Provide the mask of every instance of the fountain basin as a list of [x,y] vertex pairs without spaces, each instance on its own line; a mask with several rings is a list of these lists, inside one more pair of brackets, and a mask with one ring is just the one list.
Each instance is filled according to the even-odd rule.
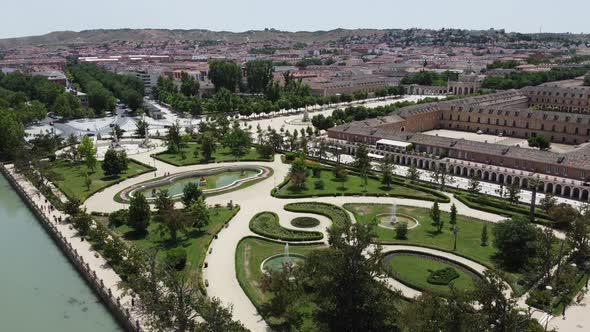
[[408,224],[408,229],[412,229],[418,227],[419,223],[417,219],[408,215],[397,213],[395,214],[396,218],[396,223],[392,224],[391,222],[393,214],[391,213],[386,213],[384,214],[380,214],[376,216],[379,227],[390,229],[394,229],[397,223],[404,222]]
[[261,270],[263,273],[268,272],[278,272],[282,271],[284,263],[289,263],[295,266],[302,264],[306,260],[305,256],[298,254],[279,254],[268,257],[261,264]]

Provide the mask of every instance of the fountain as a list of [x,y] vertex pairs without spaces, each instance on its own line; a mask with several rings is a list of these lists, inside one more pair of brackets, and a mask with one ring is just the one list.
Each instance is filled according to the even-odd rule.
[[290,244],[286,243],[284,251],[284,257],[285,262],[289,262],[289,245]]
[[391,225],[395,225],[396,224],[398,220],[397,219],[397,211],[396,213],[397,207],[395,201],[392,206],[391,215],[390,223]]
[[283,254],[279,254],[269,257],[262,262],[261,267],[261,272],[282,271],[286,271],[290,273],[293,269],[296,266],[303,263],[305,259],[304,255],[296,254],[290,254],[289,249],[289,244],[286,242]]

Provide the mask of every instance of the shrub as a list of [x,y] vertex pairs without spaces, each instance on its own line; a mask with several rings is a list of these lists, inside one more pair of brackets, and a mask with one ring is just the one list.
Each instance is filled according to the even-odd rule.
[[323,180],[320,179],[320,180],[315,181],[314,184],[314,188],[317,190],[323,190],[325,188],[325,184]]
[[285,161],[287,162],[291,162],[295,160],[296,156],[294,153],[287,153],[283,156],[285,156]]
[[318,226],[321,222],[317,219],[312,217],[297,217],[291,221],[291,224],[296,227],[305,228],[310,228]]
[[109,214],[109,227],[118,227],[123,225],[127,223],[128,217],[128,210],[124,209],[123,209],[115,211]]
[[408,227],[407,223],[405,222],[400,222],[395,225],[395,233],[396,239],[400,240],[404,240],[407,239]]
[[174,248],[166,252],[164,260],[165,260],[165,263],[179,271],[183,269],[185,267],[187,259],[187,254],[185,249],[181,248]]
[[321,172],[322,172],[321,168],[317,167],[313,167],[315,168],[312,168],[313,176],[315,178],[320,178],[321,176]]
[[544,309],[548,308],[551,304],[552,299],[551,295],[544,291],[539,290],[535,290],[530,292],[526,302],[529,305],[539,309]]
[[458,273],[455,269],[451,267],[446,267],[448,268],[441,269],[434,271],[432,271],[427,280],[429,284],[442,285],[448,285],[450,282],[459,277]]

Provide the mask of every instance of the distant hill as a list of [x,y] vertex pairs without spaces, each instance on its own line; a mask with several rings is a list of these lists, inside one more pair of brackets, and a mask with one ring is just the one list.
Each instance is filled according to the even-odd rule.
[[344,29],[336,29],[328,31],[320,31],[310,32],[306,31],[292,32],[273,30],[235,32],[200,30],[179,30],[157,29],[120,29],[106,30],[101,29],[97,30],[87,30],[78,32],[70,31],[62,31],[52,32],[44,35],[16,38],[0,39],[0,48],[10,48],[20,46],[48,45],[76,45],[106,43],[118,41],[127,41],[138,42],[152,40],[162,41],[175,40],[222,41],[233,43],[250,42],[286,40],[297,42],[312,43],[316,41],[322,42],[336,40],[343,37],[381,35],[387,34],[390,30],[363,29],[348,30]]

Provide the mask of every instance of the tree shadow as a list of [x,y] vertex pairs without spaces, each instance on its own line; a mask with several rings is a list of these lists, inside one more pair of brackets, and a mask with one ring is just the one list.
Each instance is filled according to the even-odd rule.
[[145,239],[149,233],[148,231],[143,231],[132,230],[125,232],[123,235],[124,239],[131,241],[135,241]]

